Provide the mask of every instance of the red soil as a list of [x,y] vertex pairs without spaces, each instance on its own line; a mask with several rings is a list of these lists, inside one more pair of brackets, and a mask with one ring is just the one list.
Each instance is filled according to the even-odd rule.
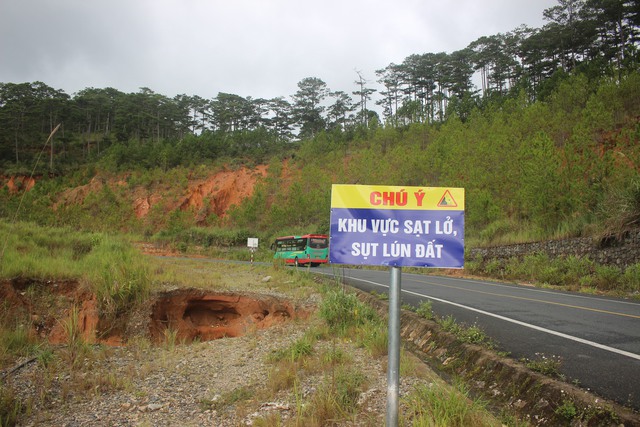
[[[140,326],[147,331],[145,335],[157,342],[164,342],[169,331],[175,331],[178,342],[190,342],[196,339],[206,341],[220,338],[241,336],[250,331],[264,328],[299,317],[306,317],[307,313],[303,310],[297,310],[291,303],[272,296],[258,294],[219,293],[197,289],[180,289],[166,292],[153,297],[142,315],[146,324]],[[5,302],[7,318],[27,319],[30,333],[53,344],[65,343],[69,339],[65,325],[69,324],[74,308],[77,312],[78,329],[86,343],[101,343],[109,345],[123,345],[128,338],[123,331],[127,329],[126,314],[119,317],[116,329],[113,323],[100,318],[96,297],[76,281],[46,282],[42,281],[13,280],[0,282],[0,301]]]

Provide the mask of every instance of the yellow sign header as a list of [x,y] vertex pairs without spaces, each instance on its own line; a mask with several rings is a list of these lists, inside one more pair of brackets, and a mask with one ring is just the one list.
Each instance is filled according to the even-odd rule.
[[368,209],[422,210],[447,210],[464,211],[464,188],[430,187],[415,187],[362,185],[332,184],[331,208]]

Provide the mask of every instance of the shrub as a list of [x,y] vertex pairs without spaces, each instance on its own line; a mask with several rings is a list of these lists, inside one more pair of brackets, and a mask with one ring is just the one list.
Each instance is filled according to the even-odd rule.
[[565,400],[562,404],[556,408],[554,412],[561,417],[569,421],[573,420],[577,414],[577,409],[572,401]]
[[497,260],[491,260],[486,264],[485,269],[486,273],[490,275],[497,276],[502,276],[502,274],[503,270],[501,261]]
[[625,271],[620,279],[624,289],[631,292],[640,292],[640,263],[637,263],[628,267]]
[[425,300],[421,301],[417,309],[416,308],[416,313],[422,317],[430,320],[434,318],[434,316],[432,308],[432,301],[430,300],[423,301]]
[[551,264],[541,268],[537,274],[536,280],[543,283],[546,283],[553,286],[558,286],[563,284],[563,278],[562,269],[558,266],[556,262],[552,262]]
[[601,265],[597,265],[595,268],[594,281],[594,285],[600,290],[606,291],[609,290],[616,289],[621,280],[622,274],[621,270],[617,267],[613,266]]
[[526,255],[523,259],[519,269],[518,270],[519,273],[523,278],[534,281],[538,279],[537,272],[541,270],[550,264],[550,260],[548,256],[544,253],[533,253],[535,254]]
[[566,283],[580,283],[583,277],[588,276],[591,274],[594,268],[594,263],[588,257],[578,257],[573,255],[566,258],[563,263],[565,271],[563,281]]

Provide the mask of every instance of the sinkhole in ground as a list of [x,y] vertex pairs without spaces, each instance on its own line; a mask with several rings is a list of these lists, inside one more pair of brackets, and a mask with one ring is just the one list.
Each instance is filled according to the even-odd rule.
[[188,289],[186,290],[177,290],[157,296],[151,310],[150,336],[156,341],[165,341],[168,336],[174,336],[177,341],[190,342],[194,340],[207,341],[227,337],[237,337],[258,329],[264,329],[276,324],[288,321],[301,315],[290,302],[273,296],[258,294],[214,293],[200,290]]
[[309,310],[297,308],[290,301],[276,296],[258,293],[218,292],[189,288],[182,288],[153,294],[147,302],[138,306],[133,312],[121,312],[115,317],[103,318],[98,301],[94,294],[76,281],[50,281],[17,279],[0,282],[0,319],[15,319],[14,323],[27,326],[32,335],[55,344],[68,342],[67,330],[72,316],[76,317],[73,323],[78,328],[78,332],[86,342],[113,345],[125,345],[132,336],[145,336],[158,343],[166,342],[169,337],[180,343],[188,343],[195,340],[206,341],[227,337],[236,337],[300,317],[306,318]]

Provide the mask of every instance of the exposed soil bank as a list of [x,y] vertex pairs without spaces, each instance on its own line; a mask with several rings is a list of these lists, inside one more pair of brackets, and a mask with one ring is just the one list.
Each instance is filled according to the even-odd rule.
[[224,337],[234,337],[241,336],[251,330],[268,328],[274,324],[281,323],[299,316],[292,304],[287,301],[282,301],[275,297],[261,294],[243,295],[236,293],[217,293],[196,289],[178,289],[173,291],[165,292],[156,297],[151,309],[150,334],[155,341],[164,341],[168,333],[174,333],[176,339],[182,342],[190,342],[196,339],[203,341],[218,339]]
[[65,330],[65,321],[70,317],[72,310],[76,308],[77,320],[77,325],[85,341],[92,343],[96,342],[96,333],[99,328],[98,324],[99,320],[96,296],[81,286],[76,280],[44,281],[18,278],[8,281],[0,281],[0,296],[1,308],[6,314],[7,318],[22,322],[27,321],[30,332],[39,338],[47,340],[54,345],[66,342],[68,334]]
[[[422,354],[425,361],[441,372],[463,378],[472,389],[473,393],[480,395],[498,408],[508,408],[533,425],[548,426],[640,426],[640,414],[622,406],[589,393],[570,384],[556,380],[530,370],[515,360],[498,356],[496,353],[479,346],[461,343],[450,333],[442,330],[436,322],[424,318],[410,311],[402,310],[401,319],[401,337],[413,346],[416,354]],[[375,308],[382,317],[388,317],[388,302],[354,288],[350,288],[357,294],[359,299]],[[571,402],[577,413],[571,418],[566,416],[570,413],[557,408],[568,408]]]
[[67,342],[67,329],[72,315],[77,316],[76,325],[86,342],[113,345],[124,345],[131,335],[143,335],[157,342],[165,341],[170,336],[178,342],[205,341],[226,337],[236,337],[257,329],[263,329],[299,317],[306,317],[308,312],[294,307],[290,302],[270,295],[216,292],[197,289],[179,289],[159,293],[151,297],[149,303],[132,313],[127,313],[115,320],[104,319],[100,317],[96,296],[76,281],[41,281],[18,279],[0,282],[0,300],[8,318],[21,319],[28,322],[31,333],[56,345]]

